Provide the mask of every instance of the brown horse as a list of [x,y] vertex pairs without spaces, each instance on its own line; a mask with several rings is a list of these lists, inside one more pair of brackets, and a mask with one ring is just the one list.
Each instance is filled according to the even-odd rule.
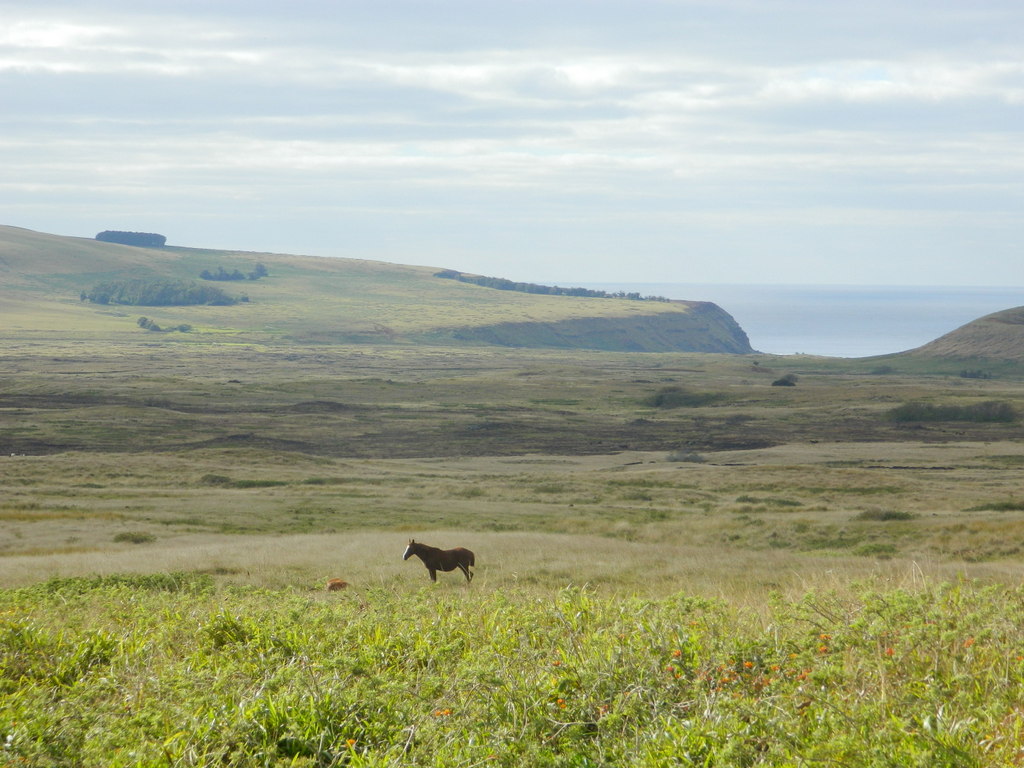
[[475,557],[473,551],[460,547],[448,550],[444,550],[421,543],[416,542],[411,538],[403,557],[403,561],[414,555],[418,556],[422,561],[428,570],[432,581],[436,582],[436,574],[438,570],[448,572],[458,568],[463,572],[468,582],[472,580],[473,574],[468,568],[475,566]]

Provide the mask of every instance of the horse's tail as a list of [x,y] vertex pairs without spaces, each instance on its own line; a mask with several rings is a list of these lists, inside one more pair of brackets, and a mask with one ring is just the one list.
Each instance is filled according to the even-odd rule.
[[468,565],[471,567],[475,567],[475,556],[472,551],[468,551]]

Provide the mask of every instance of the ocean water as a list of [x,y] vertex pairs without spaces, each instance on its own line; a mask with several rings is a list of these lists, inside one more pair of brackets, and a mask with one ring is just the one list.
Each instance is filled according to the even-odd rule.
[[840,357],[863,357],[901,352],[920,346],[987,314],[1024,305],[1024,287],[950,287],[762,285],[651,283],[605,284],[583,284],[597,290],[635,292],[675,299],[712,301],[731,314],[746,332],[754,349],[771,354],[807,354]]

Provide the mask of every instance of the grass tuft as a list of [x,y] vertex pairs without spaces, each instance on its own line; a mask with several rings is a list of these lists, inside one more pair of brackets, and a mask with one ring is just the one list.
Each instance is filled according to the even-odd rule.
[[84,594],[98,590],[114,588],[145,592],[161,591],[200,594],[212,590],[214,585],[213,579],[208,574],[186,573],[154,573],[150,574],[116,574],[59,578],[53,578],[39,584],[23,588],[19,591],[28,594],[42,594],[68,596],[78,594]]
[[857,520],[886,522],[889,521],[903,521],[912,520],[917,516],[910,512],[901,510],[887,510],[873,509],[862,511],[853,517]]

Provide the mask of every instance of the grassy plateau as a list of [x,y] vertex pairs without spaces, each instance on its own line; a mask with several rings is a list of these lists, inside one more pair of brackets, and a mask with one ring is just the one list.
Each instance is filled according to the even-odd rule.
[[[628,315],[636,302],[513,294],[431,277],[433,271],[362,262],[176,249],[144,250],[0,228],[0,737],[0,766],[1024,766],[1024,498],[1021,493],[1024,368],[1014,356],[910,353],[870,359],[512,347],[467,343],[436,329]],[[83,303],[77,291],[120,275],[242,268],[256,261],[268,265],[268,278],[228,289],[248,292],[250,301],[227,307],[142,307]],[[419,560],[400,559],[410,537],[437,546],[473,549],[475,578],[442,572],[434,585]],[[188,332],[152,332],[135,322],[142,314],[164,327],[191,326]],[[345,579],[348,589],[327,592],[331,578]]]

